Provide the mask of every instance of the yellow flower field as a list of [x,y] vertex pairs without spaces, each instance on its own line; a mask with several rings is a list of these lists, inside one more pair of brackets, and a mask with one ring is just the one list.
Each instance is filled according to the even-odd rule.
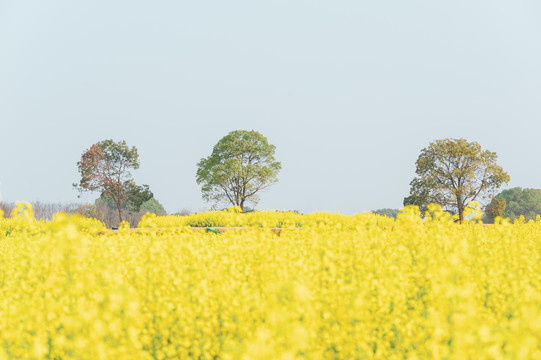
[[[322,213],[307,215],[268,212],[240,214],[233,211],[198,214],[191,217],[145,217],[139,226],[145,228],[133,232],[124,224],[116,235],[94,220],[58,214],[53,222],[34,221],[30,207],[21,205],[10,219],[0,219],[0,359],[541,359],[541,221],[487,226],[472,221],[459,225],[436,207],[423,223],[416,208],[408,208],[395,220],[371,214],[351,216]],[[191,230],[192,221],[204,226],[243,226],[249,228],[217,234]],[[275,234],[268,227],[294,228]]]

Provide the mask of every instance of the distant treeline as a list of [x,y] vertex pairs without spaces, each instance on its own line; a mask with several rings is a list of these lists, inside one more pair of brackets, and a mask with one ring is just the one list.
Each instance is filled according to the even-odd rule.
[[380,209],[372,211],[372,213],[380,215],[382,215],[393,218],[396,218],[398,213],[399,213],[399,209],[395,209],[383,208],[385,209]]
[[[64,212],[68,214],[73,214],[77,213],[86,217],[94,218],[100,220],[108,227],[113,227],[119,225],[119,216],[116,208],[111,203],[98,197],[94,204],[90,204],[70,203],[66,204],[62,203],[45,203],[38,201],[31,202],[33,209],[35,219],[52,220],[55,214],[59,212]],[[167,213],[161,204],[154,198],[153,198],[143,204],[139,212],[131,212],[127,211],[124,215],[124,220],[129,222],[131,227],[136,227],[143,215],[149,212],[159,215],[167,215]],[[5,217],[10,217],[11,212],[16,208],[16,204],[12,202],[2,202],[0,204],[0,209],[2,209]]]

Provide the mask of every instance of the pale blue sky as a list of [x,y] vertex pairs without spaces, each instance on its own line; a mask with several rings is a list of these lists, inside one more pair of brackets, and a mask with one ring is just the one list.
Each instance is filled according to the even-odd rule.
[[196,211],[207,208],[195,181],[196,163],[211,152],[213,145],[231,130],[256,129],[277,146],[277,158],[283,165],[279,183],[264,194],[258,208],[294,209],[306,212],[324,210],[349,214],[387,207],[400,208],[414,174],[414,164],[421,149],[436,139],[451,137],[476,141],[499,156],[499,162],[511,176],[510,186],[541,188],[541,6],[538,1],[500,0],[421,1],[417,0],[339,1],[54,1],[0,0],[0,192],[5,200],[78,201],[71,184],[79,179],[75,165],[83,151],[97,141],[109,138],[126,141],[140,150],[141,168],[133,174],[137,183],[146,183],[170,213],[186,208]]

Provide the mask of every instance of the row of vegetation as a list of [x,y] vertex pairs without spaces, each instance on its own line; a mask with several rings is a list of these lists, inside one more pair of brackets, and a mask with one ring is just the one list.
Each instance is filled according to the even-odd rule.
[[[463,222],[465,209],[473,202],[481,202],[485,215],[485,221],[492,222],[499,216],[514,219],[522,214],[528,219],[532,219],[541,212],[541,195],[538,190],[517,188],[497,193],[500,187],[510,181],[510,177],[497,162],[497,153],[482,149],[477,142],[469,142],[464,139],[445,139],[433,141],[422,150],[416,162],[416,175],[410,184],[410,194],[403,201],[403,205],[415,205],[419,207],[423,216],[430,203],[439,204],[444,211],[456,216],[457,221]],[[216,209],[232,206],[239,207],[243,212],[258,204],[260,194],[277,182],[281,164],[274,158],[276,148],[260,132],[239,130],[231,132],[219,140],[208,157],[201,159],[197,166],[196,181],[201,187],[202,197]],[[159,215],[166,213],[155,197],[147,184],[137,185],[131,173],[140,167],[138,151],[135,146],[129,147],[125,141],[116,142],[109,139],[97,143],[84,151],[77,165],[80,176],[79,183],[72,184],[80,194],[87,192],[97,192],[100,196],[96,204],[86,206],[81,213],[98,218],[108,218],[107,223],[119,223],[124,220],[132,222],[140,218],[140,213],[148,211]],[[398,214],[398,209],[379,209],[374,213],[394,217]],[[116,221],[109,215],[96,213],[104,209],[110,212],[113,207],[117,211]]]
[[[483,221],[486,223],[493,223],[496,217],[508,218],[510,221],[514,221],[522,216],[524,221],[535,220],[537,215],[541,214],[541,189],[515,187],[513,188],[504,190],[500,192],[485,206],[484,210]],[[399,213],[399,209],[377,209],[372,213],[396,218],[397,214]]]
[[287,211],[255,211],[247,213],[241,213],[240,208],[236,207],[224,210],[196,213],[185,216],[164,216],[160,217],[153,214],[148,214],[143,217],[138,226],[144,228],[182,228],[187,226],[192,227],[235,227],[258,228],[286,228],[290,229],[299,228],[305,229],[310,228],[328,227],[337,226],[343,228],[353,229],[371,224],[383,227],[392,227],[394,223],[394,219],[389,217],[371,213],[358,214],[351,216],[333,213],[319,212],[308,214],[304,214]]
[[[197,183],[201,185],[203,198],[215,207],[227,202],[245,211],[248,204],[257,204],[260,192],[268,188],[278,181],[277,176],[282,164],[274,159],[275,146],[270,144],[264,136],[255,131],[233,131],[219,141],[214,148],[211,155],[199,161],[196,177]],[[124,140],[117,142],[110,139],[96,143],[84,151],[77,165],[80,176],[79,182],[72,185],[81,194],[87,192],[99,192],[101,201],[108,203],[108,208],[115,207],[118,214],[118,221],[122,222],[126,217],[126,213],[133,214],[146,209],[142,206],[153,200],[154,196],[148,185],[137,185],[132,176],[132,171],[138,169],[140,165],[138,151],[135,146],[129,147]],[[150,212],[160,215],[162,208],[156,200]],[[91,215],[94,209],[90,209],[86,214]]]
[[[33,209],[33,214],[37,220],[53,220],[55,214],[62,212],[69,215],[78,214],[90,218],[96,219],[100,221],[110,228],[115,227],[119,224],[119,219],[116,207],[110,202],[100,197],[92,204],[70,203],[46,203],[38,201],[29,203]],[[138,212],[133,212],[124,207],[124,221],[127,221],[133,228],[137,225],[145,214],[150,213],[162,216],[167,214],[164,208],[155,198],[151,198],[142,204]],[[5,217],[9,218],[16,208],[18,204],[10,202],[0,202],[0,210],[3,212]],[[183,214],[187,215],[189,211],[184,211]]]

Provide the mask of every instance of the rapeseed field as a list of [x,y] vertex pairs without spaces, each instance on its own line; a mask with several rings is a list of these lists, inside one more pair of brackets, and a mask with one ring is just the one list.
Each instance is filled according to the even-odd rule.
[[[416,208],[406,208],[396,220],[372,214],[351,216],[323,213],[306,215],[272,212],[238,213],[234,211],[211,212],[184,217],[147,215],[140,223],[140,230],[132,231],[124,223],[117,233],[108,232],[99,221],[59,213],[51,222],[34,220],[30,205],[20,204],[11,218],[0,218],[0,359],[541,359],[541,221],[511,224],[499,218],[496,225],[485,226],[475,219],[459,225],[437,207],[430,207],[430,216],[422,220]],[[193,231],[191,226],[241,226],[245,228],[220,233]],[[280,233],[270,231],[271,226],[283,228]]]

